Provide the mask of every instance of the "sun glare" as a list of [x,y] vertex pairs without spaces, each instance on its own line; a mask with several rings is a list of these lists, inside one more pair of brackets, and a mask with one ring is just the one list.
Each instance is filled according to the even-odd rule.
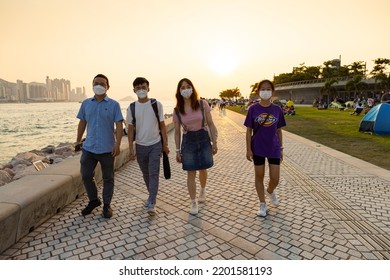
[[220,75],[227,75],[234,71],[236,69],[237,65],[237,60],[235,55],[233,51],[226,49],[221,48],[217,51],[214,51],[209,60],[210,66],[213,71]]

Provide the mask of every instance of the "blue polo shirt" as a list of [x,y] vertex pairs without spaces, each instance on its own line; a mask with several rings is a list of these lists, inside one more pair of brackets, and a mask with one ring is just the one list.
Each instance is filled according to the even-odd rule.
[[106,96],[102,101],[97,101],[94,97],[86,99],[82,102],[80,109],[77,115],[77,118],[87,123],[87,134],[85,142],[83,144],[83,149],[89,152],[97,154],[110,153],[115,144],[114,126],[115,122],[123,121],[123,117],[121,111],[120,106],[118,102]]

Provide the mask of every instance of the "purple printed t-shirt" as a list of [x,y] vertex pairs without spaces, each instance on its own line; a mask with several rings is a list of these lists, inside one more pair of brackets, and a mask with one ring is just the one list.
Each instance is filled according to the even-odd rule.
[[[253,134],[258,128],[259,130],[254,137],[252,141],[252,151],[254,155],[260,156],[268,158],[281,158],[280,149],[280,144],[277,132],[278,129],[286,125],[285,119],[282,110],[279,106],[273,104],[267,107],[263,107],[258,103],[249,107],[247,115],[244,124],[245,126],[253,129]],[[269,112],[270,114],[267,121],[260,128],[260,125],[264,120]]]

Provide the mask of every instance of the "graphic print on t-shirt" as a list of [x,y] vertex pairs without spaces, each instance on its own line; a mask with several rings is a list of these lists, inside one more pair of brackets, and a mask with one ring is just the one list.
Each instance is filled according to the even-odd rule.
[[[277,118],[272,114],[271,113],[268,117],[267,121],[262,125],[267,127],[270,126],[277,122]],[[256,117],[254,121],[260,125],[263,123],[267,116],[267,113],[263,113]]]

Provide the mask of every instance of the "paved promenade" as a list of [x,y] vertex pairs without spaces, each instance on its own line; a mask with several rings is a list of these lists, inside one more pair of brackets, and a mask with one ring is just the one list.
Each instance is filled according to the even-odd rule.
[[[0,259],[154,259],[162,260],[169,259],[237,259],[241,260],[262,259],[345,259],[390,259],[390,172],[289,133],[284,132],[284,160],[281,167],[281,181],[277,191],[281,204],[276,208],[268,203],[270,210],[266,218],[256,217],[259,204],[254,186],[253,164],[245,159],[245,129],[243,125],[244,116],[228,111],[224,114],[214,111],[213,116],[219,132],[219,151],[215,158],[215,164],[209,173],[206,204],[201,204],[198,216],[188,214],[190,202],[186,187],[186,174],[174,160],[174,152],[170,154],[172,179],[166,180],[161,176],[157,216],[149,216],[142,204],[147,196],[142,177],[136,162],[130,162],[116,173],[116,188],[112,205],[114,216],[110,219],[103,219],[100,208],[84,218],[80,213],[87,202],[86,195],[79,198],[3,253]],[[174,151],[173,132],[169,132],[170,150]]]

